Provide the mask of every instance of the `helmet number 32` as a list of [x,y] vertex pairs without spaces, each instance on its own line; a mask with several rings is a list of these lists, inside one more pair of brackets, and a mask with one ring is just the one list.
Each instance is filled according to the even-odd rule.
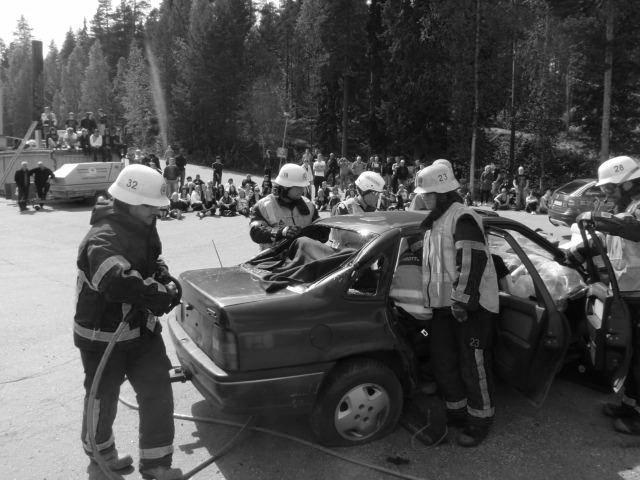
[[129,178],[126,184],[126,187],[134,190],[137,188],[138,182],[137,180],[132,180],[134,179]]

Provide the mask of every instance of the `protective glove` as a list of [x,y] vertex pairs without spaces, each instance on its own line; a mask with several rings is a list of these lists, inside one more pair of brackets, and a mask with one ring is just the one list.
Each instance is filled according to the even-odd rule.
[[298,237],[302,229],[300,226],[297,226],[293,225],[295,226],[288,226],[283,228],[282,233],[281,233],[283,238],[292,239]]
[[571,248],[564,251],[565,257],[565,263],[568,265],[582,265],[586,260],[582,254],[581,254],[577,248]]
[[160,265],[156,271],[154,276],[156,280],[160,283],[164,285],[166,285],[170,282],[171,282],[170,274],[168,268],[164,265]]
[[451,310],[452,314],[457,321],[461,323],[467,321],[468,317],[468,315],[467,311],[464,307],[463,305],[458,302],[453,302],[451,306]]

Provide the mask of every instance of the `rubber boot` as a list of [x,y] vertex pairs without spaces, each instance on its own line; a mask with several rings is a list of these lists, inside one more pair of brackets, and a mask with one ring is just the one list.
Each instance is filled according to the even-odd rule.
[[446,413],[447,421],[447,425],[457,428],[463,428],[467,425],[468,421],[468,416],[466,407],[459,409],[447,409]]
[[160,466],[156,467],[139,470],[143,479],[150,480],[154,479],[157,480],[178,480],[182,479],[183,474],[181,469],[164,466]]
[[[121,470],[125,469],[129,467],[133,464],[133,459],[129,454],[119,458],[117,450],[114,449],[110,452],[103,455],[103,458],[107,464],[110,470],[115,471]],[[91,458],[91,462],[97,464],[97,461],[93,458]]]
[[632,416],[626,417],[621,417],[614,419],[613,426],[615,430],[621,433],[632,435],[636,435],[640,436],[640,414],[636,412]]
[[489,426],[481,426],[477,425],[469,424],[459,433],[456,439],[459,445],[465,447],[474,447],[480,444],[487,436],[489,432]]

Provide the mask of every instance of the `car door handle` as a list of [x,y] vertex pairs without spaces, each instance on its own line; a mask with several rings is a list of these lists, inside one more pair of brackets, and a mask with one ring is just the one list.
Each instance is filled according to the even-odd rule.
[[185,305],[185,309],[188,310],[193,310],[194,308],[194,306],[192,304],[188,303]]

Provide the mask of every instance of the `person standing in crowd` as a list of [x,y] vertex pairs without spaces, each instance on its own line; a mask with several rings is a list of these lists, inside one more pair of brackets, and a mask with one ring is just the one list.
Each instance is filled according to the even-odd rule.
[[[115,471],[127,468],[133,463],[131,456],[120,457],[116,448],[113,431],[120,387],[126,376],[136,393],[140,410],[139,441],[140,471],[144,478],[163,480],[176,480],[182,478],[182,470],[171,468],[174,436],[173,397],[169,374],[171,367],[160,332],[161,328],[157,317],[169,312],[178,295],[169,275],[168,267],[160,256],[163,249],[155,226],[160,208],[169,206],[164,179],[160,174],[143,165],[132,165],[124,168],[109,189],[113,202],[97,206],[92,213],[89,230],[79,246],[77,261],[78,272],[76,309],[74,319],[74,343],[79,350],[84,370],[85,405],[81,438],[86,454],[93,459],[94,453],[89,442],[88,427],[95,428],[95,439],[101,454],[111,469]],[[106,346],[121,322],[129,324],[118,341],[106,366],[97,395],[99,406],[93,419],[87,419],[88,398],[92,382]]]
[[313,163],[313,156],[309,148],[306,148],[302,156],[302,163],[306,162],[305,161],[310,165]]
[[396,166],[392,181],[392,192],[395,193],[397,192],[399,184],[406,184],[409,180],[411,176],[409,170],[407,166],[404,158],[398,157],[399,159]]
[[40,199],[39,205],[35,206],[36,211],[43,208],[46,200],[46,197],[50,187],[50,179],[55,179],[55,175],[52,170],[44,166],[42,161],[38,161],[38,167],[29,171],[30,175],[33,175],[38,198]]
[[64,125],[67,130],[71,127],[74,132],[78,129],[78,122],[75,116],[74,112],[68,112],[67,118]]
[[18,205],[21,213],[22,212],[29,210],[27,205],[28,201],[29,189],[31,172],[28,168],[28,163],[24,160],[21,164],[21,168],[17,170],[14,175],[14,179],[18,193]]
[[338,161],[336,157],[335,153],[331,152],[326,164],[326,170],[325,179],[330,186],[334,186],[336,183],[336,179],[339,175],[339,168]]
[[95,129],[89,138],[90,148],[93,157],[93,161],[96,162],[98,161],[99,154],[102,160],[101,154],[103,142],[102,141],[102,137],[97,129]]
[[[314,178],[312,166],[313,159],[308,149],[306,149],[305,154],[303,154],[301,165],[307,174],[308,179]],[[305,190],[304,196],[310,199],[313,199],[311,182]],[[308,151],[309,155],[306,155]]]
[[356,197],[349,198],[337,204],[330,214],[335,215],[358,214],[360,213],[377,211],[378,207],[380,194],[382,193],[385,186],[384,179],[377,173],[369,171],[365,171],[359,175],[355,182],[357,193]]
[[221,161],[221,157],[219,156],[220,155],[216,156],[215,161],[212,165],[214,186],[218,186],[218,185],[222,184],[222,179],[223,165]]
[[525,173],[525,168],[521,166],[518,168],[518,172],[513,181],[513,186],[516,191],[516,210],[522,210],[525,206],[525,196],[526,192],[529,188],[529,181]]
[[349,178],[351,171],[351,162],[345,157],[341,157],[338,162],[339,170],[339,185],[340,189],[345,190],[349,182]]
[[312,202],[303,195],[305,188],[310,184],[307,174],[301,166],[293,164],[285,164],[280,170],[278,175],[273,182],[273,192],[257,202],[252,210],[250,218],[250,236],[252,240],[260,245],[261,251],[269,248],[278,242],[286,238],[294,238],[298,236],[303,228],[316,220],[319,216]]
[[41,114],[40,120],[41,124],[43,139],[49,134],[52,128],[57,129],[57,119],[55,113],[51,111],[50,107],[46,106]]
[[[186,173],[186,168],[187,160],[185,156],[185,152],[184,148],[180,148],[178,154],[175,158],[175,164],[179,171],[179,185],[181,188],[184,184]],[[171,157],[169,155],[166,159],[167,163]]]
[[[358,155],[355,160],[351,165],[351,175],[349,179],[349,183],[351,183],[363,173],[367,168],[367,164],[365,163],[360,155]],[[379,170],[377,173],[380,174]],[[375,158],[377,157],[372,157]]]
[[547,214],[551,200],[552,193],[551,189],[547,189],[540,199],[540,202],[538,208],[538,213],[543,214]]
[[482,205],[488,205],[491,200],[491,195],[492,185],[494,177],[491,165],[486,165],[480,177],[481,198],[480,199]]
[[313,176],[314,196],[317,197],[318,195],[318,191],[321,187],[323,181],[325,181],[326,163],[324,157],[322,153],[318,153],[317,157],[312,166],[313,170]]
[[423,290],[426,307],[433,310],[431,333],[431,357],[437,384],[444,397],[449,423],[462,427],[456,439],[459,445],[467,447],[477,446],[487,437],[494,415],[491,355],[495,318],[499,310],[498,281],[479,216],[470,208],[463,205],[457,190],[460,186],[449,166],[440,161],[423,169],[417,177],[416,193],[422,195],[430,212],[420,226],[425,229],[423,245]]
[[179,176],[180,174],[179,169],[176,164],[175,159],[169,157],[168,163],[163,172],[163,177],[165,178],[167,185],[167,196],[169,197],[175,192],[179,192],[183,185],[179,185]]
[[99,108],[97,112],[97,128],[100,134],[100,135],[104,137],[106,133],[106,129],[108,128],[108,118],[102,108]]
[[[598,181],[596,185],[615,203],[612,212],[587,212],[579,215],[577,219],[593,222],[595,229],[605,234],[605,243],[608,256],[610,260],[621,292],[636,292],[640,290],[640,161],[627,156],[618,156],[603,162],[598,169]],[[633,337],[632,344],[632,355],[629,367],[624,383],[620,403],[607,403],[603,405],[603,414],[613,419],[613,428],[619,432],[632,435],[640,435],[640,341],[637,337],[640,333],[640,309],[637,305],[630,305],[629,311],[631,315]],[[567,253],[569,260],[578,263],[584,263],[587,252],[583,244],[579,244],[572,247]],[[588,252],[597,253],[591,247]]]
[[81,129],[86,129],[89,133],[90,134],[97,128],[97,124],[94,118],[93,117],[93,112],[89,111],[87,111],[83,119],[81,119],[80,124]]

